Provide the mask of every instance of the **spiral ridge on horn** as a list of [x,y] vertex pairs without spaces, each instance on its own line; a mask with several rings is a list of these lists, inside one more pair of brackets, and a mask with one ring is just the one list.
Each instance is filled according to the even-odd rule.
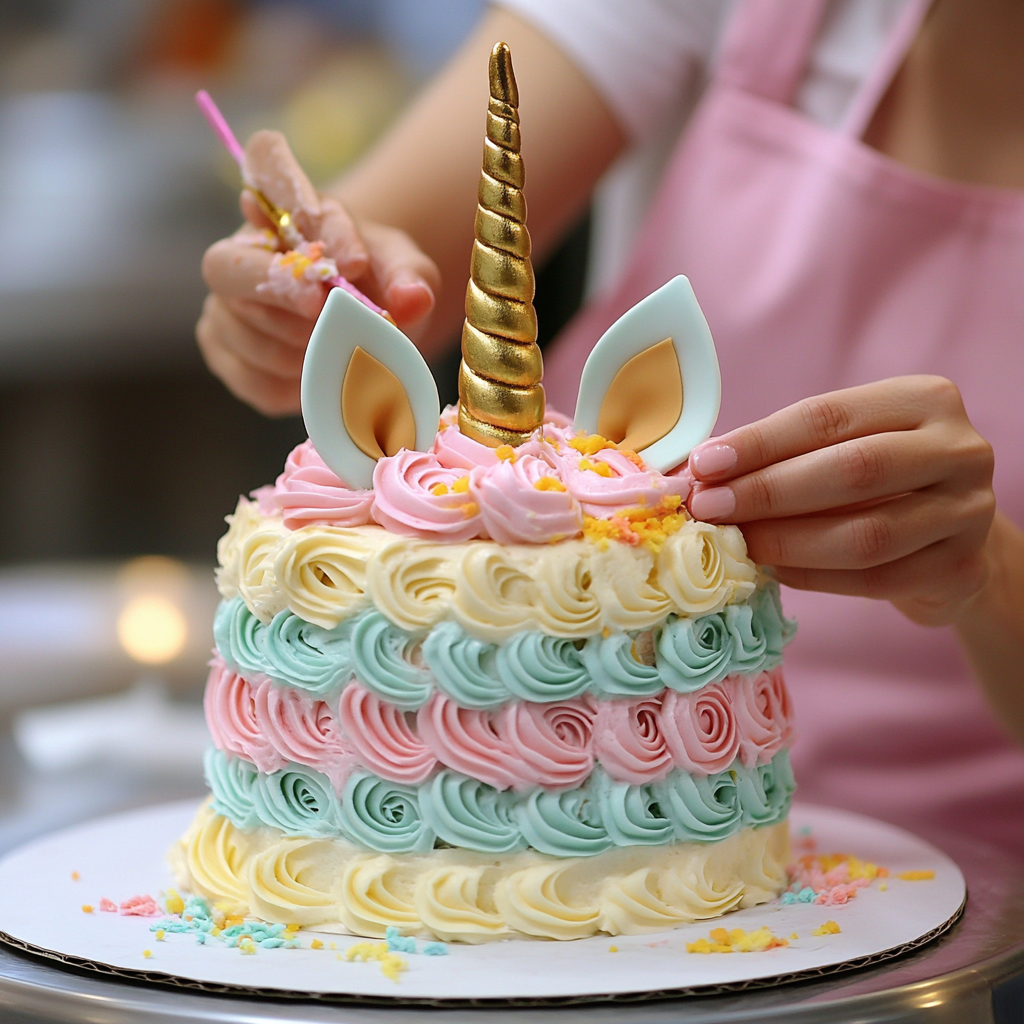
[[543,362],[537,339],[537,322],[533,301],[535,286],[523,188],[524,172],[521,154],[517,88],[508,45],[499,41],[492,50],[489,63],[490,94],[469,281],[466,297],[459,382],[459,426],[463,433],[490,446],[522,444],[544,420]]

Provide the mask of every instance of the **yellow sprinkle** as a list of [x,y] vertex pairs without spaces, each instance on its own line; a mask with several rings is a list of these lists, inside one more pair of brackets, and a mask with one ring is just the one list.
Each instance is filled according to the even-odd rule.
[[165,931],[163,929],[159,929],[155,932],[155,936],[158,941],[162,941],[165,935]]
[[335,950],[337,949],[337,945],[335,942],[331,942],[328,948],[331,950]]
[[935,879],[935,870],[911,870],[898,873],[897,877],[901,880],[908,881],[918,881]]
[[619,951],[617,946],[613,946],[615,945],[609,947],[608,951],[611,953],[616,953]]
[[602,630],[602,634],[603,638],[607,639],[612,635],[610,627],[604,626]]
[[789,940],[775,936],[766,925],[761,928],[748,932],[740,928],[730,930],[720,927],[710,930],[709,939],[701,938],[692,943],[686,943],[687,952],[701,954],[743,952],[758,952],[789,945]]
[[514,463],[516,460],[516,454],[514,448],[509,445],[500,445],[495,450],[495,456],[501,461],[508,461]]
[[89,914],[93,913],[94,909],[93,905],[87,904],[82,904],[81,908],[83,912]]
[[798,934],[795,932],[793,932],[790,937],[791,940],[795,940],[798,939]]
[[317,939],[313,939],[310,944],[310,948],[316,950],[322,949],[324,944],[321,940]]
[[467,493],[469,490],[470,481],[468,475],[456,479],[451,486],[451,491],[454,493]]
[[255,943],[251,938],[246,937],[239,940],[238,947],[243,955],[254,955],[257,949]]
[[242,924],[245,922],[241,915],[229,915],[225,917],[224,927],[227,928]]
[[887,882],[883,880],[879,884],[879,891],[886,892],[888,887]]
[[381,958],[381,970],[384,976],[397,983],[399,980],[400,973],[407,969],[408,966],[407,961],[396,953],[390,952]]
[[179,914],[183,913],[185,904],[183,900],[177,892],[173,890],[168,890],[168,894],[165,903],[165,909],[168,914]]
[[442,496],[449,493],[447,485],[440,482],[430,488],[431,493],[436,496]]
[[840,933],[841,929],[835,921],[830,920],[825,922],[820,926],[812,931],[812,935],[817,936],[831,935]]
[[147,959],[152,957],[152,951],[148,949],[144,949],[142,953],[143,957]]
[[78,871],[72,871],[70,876],[72,880],[76,882],[80,880],[80,875]]
[[544,492],[550,491],[565,492],[566,488],[564,484],[554,476],[548,475],[544,475],[535,481],[533,485],[536,490]]
[[477,503],[470,501],[461,506],[462,512],[466,519],[475,515],[479,512],[479,507]]
[[600,461],[595,463],[585,458],[580,460],[578,469],[591,471],[602,477],[609,478],[613,477],[613,472],[611,468],[607,463]]
[[584,455],[592,455],[604,449],[615,449],[617,445],[601,436],[596,434],[591,434],[573,438],[568,441],[569,446]]

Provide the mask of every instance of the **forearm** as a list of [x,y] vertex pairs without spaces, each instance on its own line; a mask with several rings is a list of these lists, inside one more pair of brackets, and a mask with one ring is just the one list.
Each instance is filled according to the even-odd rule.
[[443,281],[430,329],[418,342],[428,357],[456,335],[463,313],[464,291],[468,273],[487,101],[487,60],[494,42],[504,39],[511,48],[519,89],[529,222],[535,257],[539,262],[586,207],[595,183],[624,145],[624,134],[604,102],[578,67],[533,26],[501,8],[491,10],[455,57],[366,158],[331,189],[356,216],[402,228],[437,263]]
[[1024,742],[1024,532],[1001,513],[997,512],[986,547],[991,569],[988,583],[957,623],[960,638],[984,691],[1002,723],[1019,741]]

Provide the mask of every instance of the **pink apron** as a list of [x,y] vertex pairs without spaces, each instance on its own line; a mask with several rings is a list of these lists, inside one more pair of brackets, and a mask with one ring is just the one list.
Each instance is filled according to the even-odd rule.
[[[860,137],[910,45],[928,5],[912,0],[839,133],[817,127],[789,104],[802,79],[826,4],[825,0],[747,0],[733,19],[713,81],[671,159],[625,278],[613,294],[584,311],[566,330],[547,362],[545,382],[551,406],[571,410],[585,356],[602,331],[631,305],[679,272],[688,275],[710,323],[723,367],[722,433],[808,396],[901,374],[938,373],[958,383],[975,427],[995,447],[997,503],[1017,524],[1024,522],[1024,193],[953,183],[916,173],[861,143]],[[786,590],[784,600],[801,629],[786,658],[800,732],[793,759],[802,799],[856,810],[921,830],[955,827],[1024,857],[1024,752],[1001,731],[974,681],[953,630],[917,627],[886,602]]]

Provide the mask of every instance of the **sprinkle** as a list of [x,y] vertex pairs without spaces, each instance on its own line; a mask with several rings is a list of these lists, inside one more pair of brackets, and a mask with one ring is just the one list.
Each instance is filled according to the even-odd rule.
[[243,937],[238,943],[238,947],[243,955],[254,955],[256,952],[256,945],[252,939],[248,937]]
[[613,945],[614,946],[609,946],[608,951],[611,953],[616,953],[619,951],[618,947]]
[[451,491],[454,493],[468,493],[470,482],[468,475],[456,479],[451,486]]
[[797,940],[799,935],[795,932],[793,932],[790,937],[790,940]]
[[148,949],[144,949],[142,953],[143,958],[148,959],[153,956],[152,951]]
[[882,880],[879,885],[879,891],[883,892],[887,891],[888,886],[886,881]]
[[431,956],[444,956],[448,955],[447,945],[442,942],[430,942],[425,944],[422,951],[424,955]]
[[584,435],[573,438],[568,441],[569,446],[584,455],[587,456],[593,455],[602,450],[607,449],[616,449],[617,445],[601,436],[596,434]]
[[610,478],[614,475],[611,466],[602,461],[594,462],[585,458],[580,460],[578,467],[581,470],[594,472],[598,475],[606,478]]
[[337,945],[335,942],[331,942],[328,948],[331,950],[335,950],[337,949]]
[[479,507],[477,503],[470,501],[461,506],[462,513],[465,518],[469,518],[475,515],[479,512]]
[[164,929],[156,929],[155,936],[158,941],[164,941],[165,933]]
[[350,946],[346,951],[345,957],[346,961],[359,960],[365,962],[376,960],[380,962],[382,973],[391,980],[398,982],[400,973],[408,968],[407,962],[396,953],[389,950],[387,942],[376,943],[362,942]]
[[165,903],[165,912],[169,914],[175,914],[179,915],[184,913],[185,907],[184,901],[174,889],[168,890],[168,894]]
[[536,480],[533,485],[536,490],[543,492],[551,491],[564,492],[567,490],[566,486],[553,475],[545,474]]
[[766,925],[759,929],[749,932],[739,928],[728,930],[721,927],[710,930],[709,939],[700,938],[695,942],[686,944],[687,952],[701,954],[743,952],[758,952],[789,945],[789,940],[775,936]]
[[447,485],[441,482],[440,482],[430,487],[430,492],[436,496],[443,496],[448,494],[449,492]]
[[509,445],[501,445],[496,448],[494,453],[498,460],[513,463],[516,461],[516,454],[514,448]]
[[603,550],[610,539],[633,546],[643,546],[655,554],[659,553],[667,538],[682,528],[688,519],[685,512],[658,511],[647,508],[620,509],[609,520],[584,515],[584,536]]
[[414,938],[403,936],[395,926],[387,926],[385,933],[385,938],[388,950],[393,952],[416,953],[416,943]]
[[841,929],[835,921],[830,920],[825,922],[817,928],[813,930],[812,935],[817,936],[831,935],[840,933]]
[[138,895],[123,901],[120,905],[119,911],[122,916],[158,916],[162,911],[150,895]]
[[324,944],[321,940],[317,939],[313,939],[310,944],[310,949],[316,950],[323,949]]
[[910,870],[898,873],[897,878],[904,881],[916,881],[931,880],[935,878],[935,870]]
[[105,897],[102,897],[99,902],[99,910],[102,912],[117,912],[117,906],[115,902]]
[[87,914],[92,914],[94,910],[93,906],[89,904],[84,904],[80,907],[82,911]]
[[71,871],[71,880],[76,882],[80,880],[80,875],[78,871]]

